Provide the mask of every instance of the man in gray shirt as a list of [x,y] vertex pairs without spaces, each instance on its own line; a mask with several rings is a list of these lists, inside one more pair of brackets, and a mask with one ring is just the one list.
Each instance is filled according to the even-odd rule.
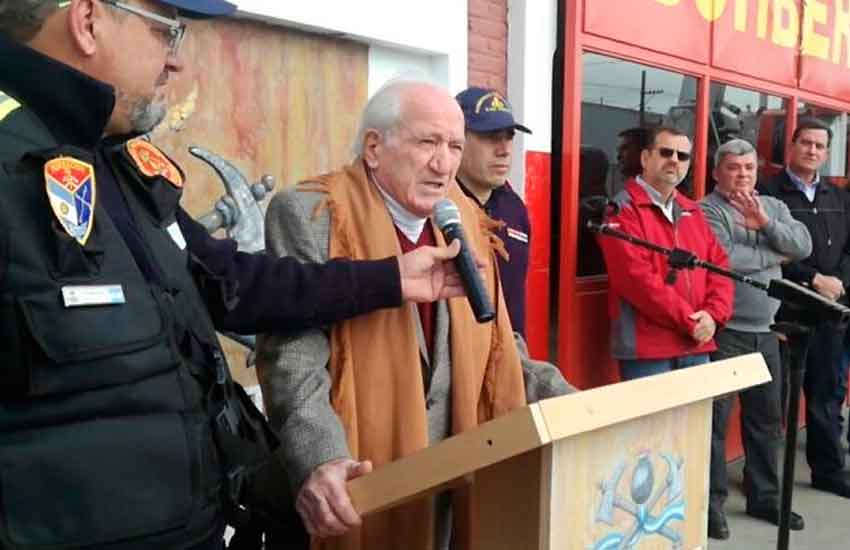
[[[757,165],[756,151],[750,143],[736,138],[720,146],[716,152],[713,176],[717,183],[714,191],[703,199],[701,206],[710,225],[729,256],[731,269],[762,282],[782,277],[781,264],[804,259],[811,253],[812,245],[810,234],[804,224],[792,217],[786,205],[773,197],[759,196],[755,190]],[[772,377],[771,382],[746,390],[740,394],[742,410],[742,433],[745,455],[744,481],[747,498],[747,514],[778,525],[779,502],[778,455],[782,447],[781,366],[777,336],[769,330],[780,303],[762,291],[744,283],[736,282],[733,316],[715,338],[718,348],[712,355],[713,361],[755,352],[762,352]],[[725,442],[729,414],[733,404],[734,395],[716,399],[713,407],[708,534],[711,538],[726,539],[730,534],[722,506],[728,493],[725,457]],[[799,530],[805,526],[802,517],[792,512],[790,529]]]

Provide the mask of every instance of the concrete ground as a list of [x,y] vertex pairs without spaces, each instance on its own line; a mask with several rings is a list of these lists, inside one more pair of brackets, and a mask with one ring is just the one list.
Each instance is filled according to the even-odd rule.
[[[810,482],[810,473],[805,456],[805,429],[799,432],[795,471],[796,481],[793,496],[793,510],[803,516],[806,524],[803,531],[791,531],[789,550],[850,550],[850,500],[812,489]],[[768,523],[750,517],[745,514],[745,500],[742,490],[742,479],[743,459],[730,465],[730,492],[725,509],[731,533],[730,539],[725,541],[709,540],[709,549],[714,550],[767,550],[776,548],[778,537],[778,528]]]

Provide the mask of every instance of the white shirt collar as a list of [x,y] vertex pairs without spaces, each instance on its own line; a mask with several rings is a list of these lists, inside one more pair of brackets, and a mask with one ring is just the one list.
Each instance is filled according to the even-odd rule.
[[396,227],[413,243],[417,243],[420,237],[427,218],[422,218],[415,215],[406,210],[402,205],[387,193],[377,182],[372,174],[373,182],[383,198],[392,219]]
[[644,180],[639,174],[635,179],[640,186],[645,190],[654,204],[658,206],[669,221],[674,222],[674,213],[673,208],[676,191],[675,188],[668,198],[666,202],[662,202],[663,200],[661,193]]

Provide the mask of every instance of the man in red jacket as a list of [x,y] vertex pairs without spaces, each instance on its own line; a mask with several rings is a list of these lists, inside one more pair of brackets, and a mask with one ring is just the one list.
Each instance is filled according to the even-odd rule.
[[[709,352],[716,350],[713,338],[718,326],[726,322],[732,314],[734,286],[731,280],[703,269],[687,270],[671,270],[666,256],[616,238],[601,236],[600,243],[608,269],[612,355],[619,361],[621,378],[627,380],[709,362]],[[616,224],[621,231],[668,248],[680,248],[693,253],[699,258],[728,268],[728,257],[716,239],[698,204],[675,190],[687,173],[691,156],[690,139],[676,128],[659,127],[653,130],[641,155],[642,173],[626,182],[624,189],[614,198],[620,207],[619,213],[609,216],[605,222]]]

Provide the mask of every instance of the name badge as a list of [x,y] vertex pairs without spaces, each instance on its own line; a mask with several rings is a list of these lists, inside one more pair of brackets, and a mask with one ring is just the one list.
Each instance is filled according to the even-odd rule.
[[167,231],[172,239],[179,248],[181,250],[185,250],[187,245],[184,237],[178,223],[175,221],[167,227]]
[[74,285],[62,287],[61,291],[65,308],[100,305],[114,305],[126,303],[125,296],[121,285]]
[[516,240],[520,241],[524,243],[528,243],[529,239],[527,234],[521,231],[508,227],[507,230],[507,235],[512,238]]

